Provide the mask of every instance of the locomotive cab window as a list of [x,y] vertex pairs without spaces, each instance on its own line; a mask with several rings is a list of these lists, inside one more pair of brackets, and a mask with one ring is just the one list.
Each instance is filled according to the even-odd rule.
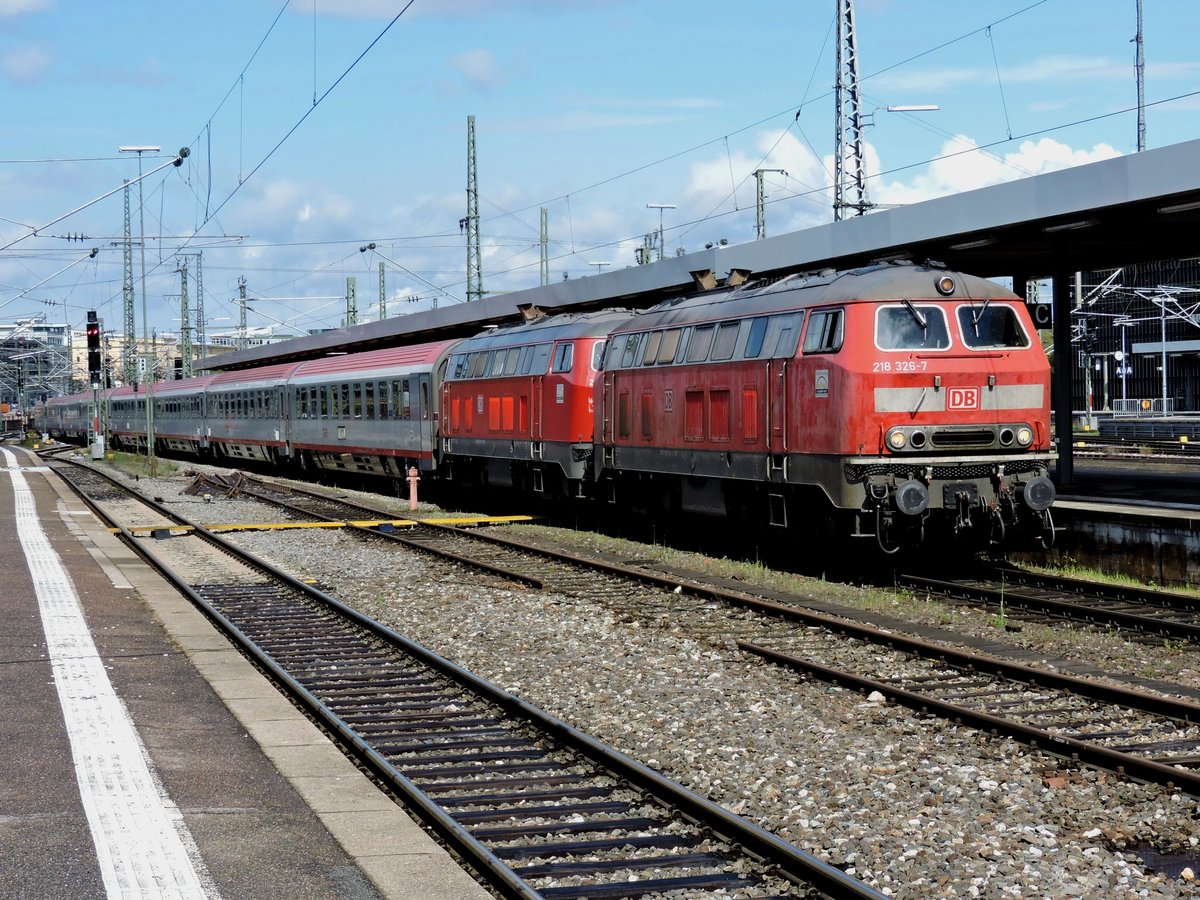
[[1030,340],[1012,307],[1002,304],[994,305],[984,302],[957,307],[956,315],[963,341],[968,347],[975,349],[1010,348],[1026,348],[1030,346]]
[[804,340],[803,350],[804,354],[837,352],[841,348],[843,340],[843,309],[815,310],[810,316]]
[[552,371],[556,373],[567,373],[571,371],[573,363],[573,353],[574,347],[573,343],[564,343],[557,346],[555,351],[553,368]]
[[944,309],[938,306],[930,305],[919,305],[906,301],[901,304],[879,307],[876,312],[875,343],[880,350],[941,350],[951,346]]

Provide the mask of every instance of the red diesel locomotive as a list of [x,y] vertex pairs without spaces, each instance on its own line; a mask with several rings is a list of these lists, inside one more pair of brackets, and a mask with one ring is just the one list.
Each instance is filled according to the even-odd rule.
[[[1019,532],[1046,545],[1053,539],[1049,364],[1022,299],[993,282],[928,265],[882,264],[858,269],[713,288],[636,313],[614,311],[537,317],[464,339],[207,376],[155,392],[155,420],[186,412],[186,432],[206,438],[198,448],[269,448],[271,462],[368,472],[401,480],[408,465],[419,465],[423,477],[480,489],[501,485],[536,495],[599,500],[620,509],[722,516],[733,522],[830,536],[869,538],[887,553],[949,535],[1000,545]],[[43,410],[46,430],[72,435],[91,397],[57,398]],[[137,446],[140,417],[120,417],[120,440]],[[124,406],[124,388],[104,395]]]

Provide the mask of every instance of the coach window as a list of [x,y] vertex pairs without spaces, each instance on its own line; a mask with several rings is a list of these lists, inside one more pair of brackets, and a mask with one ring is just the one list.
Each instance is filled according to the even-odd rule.
[[569,373],[573,365],[573,355],[574,345],[570,342],[559,344],[555,352],[554,363],[552,371],[556,373]]
[[714,332],[714,326],[699,326],[694,329],[689,342],[686,354],[686,362],[692,363],[705,361],[708,357],[710,347],[712,343]]
[[941,307],[930,305],[917,305],[906,301],[902,305],[880,306],[876,312],[875,339],[877,347],[882,350],[920,350],[947,349],[950,344],[945,314]]
[[366,382],[364,385],[364,417],[368,419],[375,419],[375,382]]
[[662,332],[656,331],[650,333],[646,342],[645,349],[641,357],[641,366],[652,365],[656,362],[662,338]]
[[411,419],[411,405],[410,380],[406,378],[401,380],[401,392],[400,396],[401,400],[400,413],[400,417],[406,420]]
[[810,315],[804,338],[803,350],[804,354],[830,353],[839,351],[843,342],[843,328],[844,312],[840,308],[813,311]]
[[401,418],[400,412],[401,408],[400,397],[400,381],[390,381],[389,386],[391,396],[390,405],[390,418]]
[[739,322],[728,322],[719,324],[713,345],[711,356],[712,360],[728,360],[732,358],[736,349],[737,338],[740,326]]
[[321,418],[328,418],[329,414],[329,399],[326,386],[321,386],[316,389],[318,391],[319,413]]
[[309,417],[314,419],[318,417],[319,413],[319,406],[318,389],[314,387],[309,387]]
[[362,384],[357,382],[352,384],[351,401],[352,417],[356,419],[361,419],[363,414],[362,399]]
[[1025,348],[1030,346],[1030,340],[1012,307],[1001,304],[995,305],[981,303],[957,308],[956,315],[964,343],[972,349],[1013,348]]
[[303,388],[296,388],[293,393],[293,406],[297,412],[297,416],[301,418],[307,418],[307,389]]
[[340,399],[339,402],[339,416],[344,419],[352,417],[351,392],[349,384],[344,383],[339,386]]

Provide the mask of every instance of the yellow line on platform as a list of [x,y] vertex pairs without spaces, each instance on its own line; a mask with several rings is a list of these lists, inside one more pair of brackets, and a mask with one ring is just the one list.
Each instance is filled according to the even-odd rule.
[[[323,522],[284,523],[220,524],[209,524],[200,526],[212,532],[235,531],[301,529],[308,528],[340,528],[348,526],[372,528],[387,524],[397,527],[411,527],[426,523],[433,524],[462,525],[534,521],[534,517],[522,515],[489,517],[446,517],[421,519],[329,521]],[[134,526],[127,529],[132,533],[151,533],[159,531],[185,533],[195,530],[192,526],[171,524]],[[119,533],[120,529],[110,528],[111,533]]]

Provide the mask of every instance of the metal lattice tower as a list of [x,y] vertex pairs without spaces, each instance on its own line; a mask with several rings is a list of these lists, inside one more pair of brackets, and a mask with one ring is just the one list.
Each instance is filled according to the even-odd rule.
[[181,277],[180,314],[180,341],[181,373],[183,378],[190,378],[194,372],[192,356],[193,352],[188,291],[188,267],[185,259],[178,269]]
[[356,280],[356,276],[348,276],[346,280],[346,311],[345,324],[348,328],[357,324],[357,311]]
[[387,318],[387,305],[385,275],[385,269],[384,262],[380,261],[378,265],[379,277],[379,322]]
[[238,286],[239,288],[239,325],[237,343],[237,350],[245,349],[247,345],[247,325],[246,306],[247,302],[246,289],[246,285],[244,277],[240,277]]
[[548,231],[548,213],[547,208],[543,207],[540,210],[540,283],[543,287],[549,283]]
[[766,238],[765,211],[765,201],[763,183],[763,175],[768,172],[786,174],[785,170],[779,169],[755,169],[754,174],[757,184],[756,223],[756,239]]
[[1136,9],[1136,23],[1137,29],[1135,38],[1136,46],[1137,105],[1138,110],[1137,123],[1137,149],[1140,153],[1145,149],[1146,137],[1144,93],[1144,70],[1142,0],[1137,0]]
[[468,118],[467,189],[467,213],[464,222],[467,240],[467,278],[466,301],[481,299],[483,294],[480,244],[478,190],[476,162],[475,117],[471,114]]
[[836,135],[833,209],[835,221],[844,218],[846,210],[854,210],[854,215],[863,215],[871,206],[867,195],[863,140],[864,127],[859,90],[858,65],[854,20],[853,0],[837,0],[837,75],[835,83]]
[[[205,323],[204,301],[202,267],[202,251],[178,254],[182,257],[195,257],[195,271],[196,297],[193,306],[194,325],[191,330],[193,351],[198,359],[203,359],[205,355],[205,346],[207,342]],[[187,263],[182,264],[187,268]]]
[[127,178],[124,183],[124,231],[123,254],[123,310],[124,338],[122,351],[124,384],[131,385],[137,382],[138,369],[137,364],[135,318],[134,320],[135,297],[133,275],[133,261],[131,231],[130,192],[130,183]]

